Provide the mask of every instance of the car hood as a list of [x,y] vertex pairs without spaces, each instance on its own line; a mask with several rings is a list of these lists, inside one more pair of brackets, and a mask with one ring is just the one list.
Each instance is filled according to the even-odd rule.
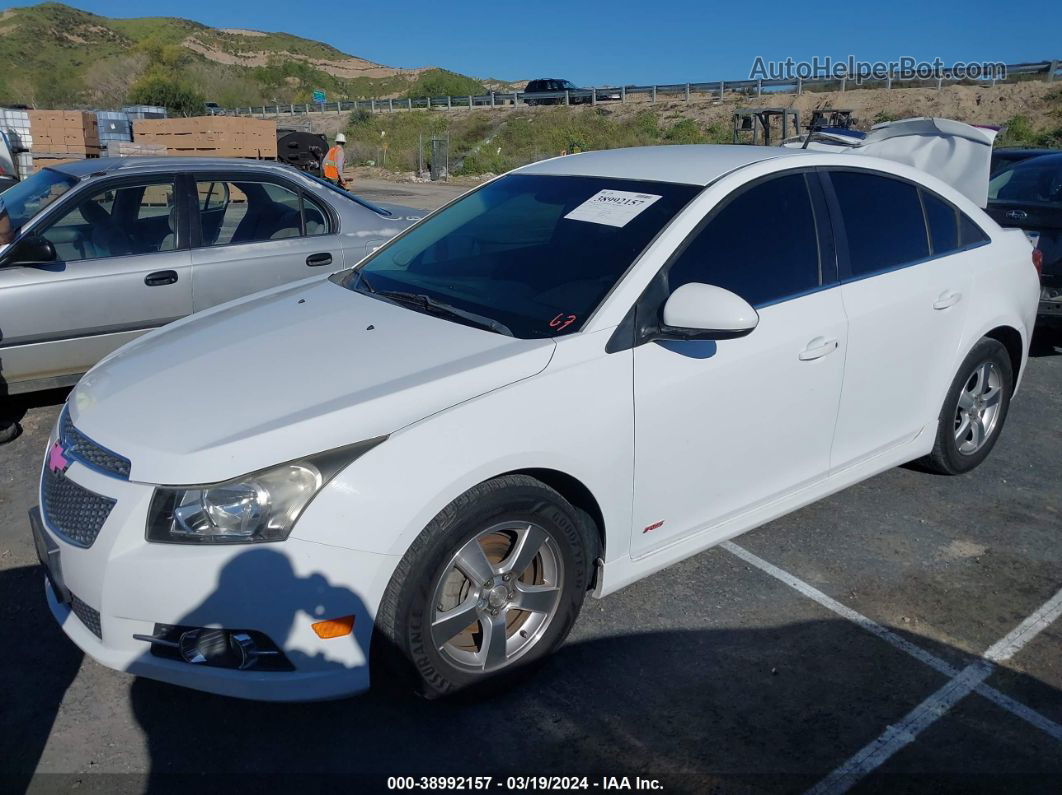
[[388,434],[446,408],[540,372],[548,364],[555,346],[551,340],[520,340],[437,318],[345,289],[329,280],[275,290],[151,333],[101,362],[82,379],[69,399],[72,422],[84,435],[131,460],[131,480],[161,484],[214,483],[313,453]]

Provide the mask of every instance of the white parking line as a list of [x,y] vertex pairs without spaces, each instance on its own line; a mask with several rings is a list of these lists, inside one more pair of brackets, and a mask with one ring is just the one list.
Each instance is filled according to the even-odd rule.
[[809,584],[732,542],[723,542],[722,548],[835,613],[859,626],[950,678],[946,684],[815,786],[808,792],[823,795],[844,792],[899,750],[971,692],[975,692],[1062,742],[1062,726],[983,683],[994,669],[994,664],[1007,661],[1034,637],[1062,614],[1062,590],[986,651],[981,658],[960,671],[952,665],[865,616],[833,599]]
[[796,590],[831,611],[852,622],[945,675],[950,677],[959,674],[959,669],[865,616],[833,599],[804,581],[770,563],[732,542],[728,541],[719,545],[724,549]]
[[839,795],[846,792],[860,780],[882,764],[895,753],[913,741],[917,735],[945,714],[957,703],[964,698],[990,675],[993,669],[991,663],[980,659],[966,668],[915,708],[898,723],[888,726],[883,733],[809,790],[807,795]]
[[918,734],[945,714],[969,693],[977,689],[994,670],[994,663],[1004,662],[1012,657],[1027,643],[1062,614],[1062,589],[1040,608],[985,652],[980,660],[971,664],[932,695],[916,707],[898,723],[888,727],[884,732],[810,790],[808,795],[838,795],[847,791],[862,778],[882,764],[896,752],[914,740]]

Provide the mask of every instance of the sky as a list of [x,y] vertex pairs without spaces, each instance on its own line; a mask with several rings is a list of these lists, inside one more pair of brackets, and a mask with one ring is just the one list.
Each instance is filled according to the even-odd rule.
[[[69,5],[111,17],[178,16],[214,26],[280,31],[329,43],[345,52],[394,67],[438,66],[473,76],[514,80],[556,76],[583,85],[654,84],[747,79],[757,55],[769,60],[854,57],[866,61],[891,61],[907,55],[921,60],[1018,62],[1062,59],[1062,0],[1029,0],[1017,8],[985,0],[956,3],[898,0],[887,3],[785,0],[709,2],[693,0],[628,0],[560,2],[553,0],[470,2],[466,0],[349,0],[295,3],[270,0],[68,0]],[[27,3],[0,3],[0,8]]]

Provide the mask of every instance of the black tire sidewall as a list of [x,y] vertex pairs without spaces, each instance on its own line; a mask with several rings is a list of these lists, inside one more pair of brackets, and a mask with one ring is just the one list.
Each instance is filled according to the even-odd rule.
[[[547,487],[521,484],[492,490],[476,498],[453,516],[440,521],[445,511],[426,529],[426,544],[418,550],[402,586],[396,613],[395,637],[405,657],[414,667],[426,694],[435,696],[506,684],[549,655],[566,637],[580,609],[585,594],[591,564],[586,543],[573,509],[560,495]],[[564,582],[557,612],[537,644],[505,670],[486,675],[465,671],[449,663],[430,641],[430,624],[434,586],[443,569],[462,545],[488,527],[502,522],[531,520],[543,528],[556,546],[564,567]]]
[[[993,339],[986,338],[979,341],[963,361],[950,387],[940,417],[935,455],[948,471],[954,474],[967,472],[979,466],[991,452],[1001,435],[1009,410],[1010,401],[1013,391],[1014,376],[1010,358],[1005,346]],[[961,391],[977,368],[987,362],[993,362],[999,369],[1003,378],[1000,414],[991,435],[981,449],[969,455],[959,452],[953,429],[954,418]]]

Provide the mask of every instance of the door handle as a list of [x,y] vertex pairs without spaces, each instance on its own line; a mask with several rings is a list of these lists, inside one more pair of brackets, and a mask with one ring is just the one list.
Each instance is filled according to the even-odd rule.
[[949,290],[945,290],[932,305],[935,310],[943,310],[955,305],[961,300],[962,296],[960,292]]
[[332,256],[329,252],[311,254],[306,260],[306,265],[310,267],[315,267],[328,265],[332,263]]
[[170,270],[165,270],[151,273],[145,277],[144,281],[147,286],[160,286],[172,284],[178,282],[178,275],[176,271]]
[[805,349],[798,354],[798,359],[802,361],[809,361],[824,357],[838,348],[838,341],[835,339],[826,339],[822,337],[817,337],[809,342]]

